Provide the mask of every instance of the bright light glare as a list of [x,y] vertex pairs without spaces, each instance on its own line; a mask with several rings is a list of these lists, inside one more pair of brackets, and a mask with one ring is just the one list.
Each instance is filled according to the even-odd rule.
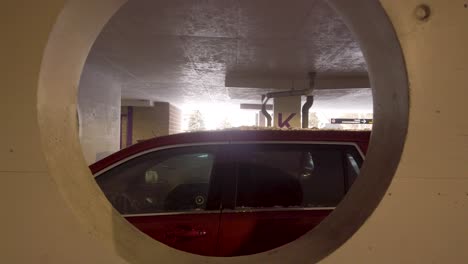
[[213,103],[209,104],[205,103],[201,104],[192,104],[186,104],[181,107],[183,119],[182,129],[185,131],[189,131],[189,120],[192,114],[196,111],[200,111],[203,121],[205,129],[210,130],[221,129],[230,127],[251,126],[256,126],[256,116],[259,111],[253,110],[246,110],[240,109],[240,104],[220,103]]
[[[226,103],[205,103],[194,104],[196,103],[185,104],[181,107],[183,119],[182,127],[182,131],[211,130],[240,127],[245,126],[258,126],[257,119],[259,114],[261,115],[259,110],[250,110],[240,109],[240,104]],[[352,129],[362,129],[367,130],[372,128],[372,125],[365,125],[331,124],[330,120],[334,118],[368,118],[372,119],[372,112],[355,109],[350,110],[336,109],[320,109],[312,108],[309,115],[309,127],[321,129],[337,129],[341,130]],[[199,111],[199,119],[203,119],[203,129],[191,129],[189,124],[191,119],[196,111]],[[274,117],[272,111],[270,114]]]

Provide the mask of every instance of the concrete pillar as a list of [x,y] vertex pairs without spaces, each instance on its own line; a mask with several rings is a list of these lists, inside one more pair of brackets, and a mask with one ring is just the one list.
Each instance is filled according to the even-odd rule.
[[181,132],[181,113],[178,108],[166,102],[155,102],[152,107],[132,106],[122,107],[121,147],[124,148],[141,141],[157,137]]
[[291,96],[289,97],[284,97],[274,98],[274,112],[273,121],[275,127],[286,128],[301,128],[301,96]]
[[80,140],[84,156],[88,164],[90,164],[107,156],[119,150],[120,144],[120,118],[121,88],[119,80],[115,78],[110,67],[100,67],[92,61],[88,61],[84,68],[81,78],[78,93],[79,131]]
[[261,127],[266,127],[266,118],[262,112],[260,110],[257,115],[258,115],[258,126]]
[[161,136],[169,134],[169,103],[157,103],[152,107],[133,107],[133,134],[132,143],[134,144],[140,141],[146,140],[154,137]]
[[133,133],[133,111],[134,107],[132,106],[122,106],[121,109],[121,117],[120,138],[120,148],[122,149],[132,145]]
[[182,132],[182,114],[181,110],[177,107],[171,104],[169,104],[169,129],[168,134],[174,134]]

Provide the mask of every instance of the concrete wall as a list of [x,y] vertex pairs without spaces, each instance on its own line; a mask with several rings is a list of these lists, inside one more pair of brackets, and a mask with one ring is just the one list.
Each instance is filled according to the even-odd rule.
[[119,81],[113,73],[111,67],[100,67],[92,61],[88,60],[85,66],[81,77],[78,94],[79,130],[80,140],[84,156],[88,164],[90,164],[120,149],[120,119],[121,87]]
[[181,132],[182,119],[181,112],[177,107],[165,102],[154,102],[152,107],[132,106],[125,106],[121,108],[122,117],[121,121],[121,146],[124,148],[136,143],[139,141],[149,139],[155,137],[167,135]]
[[[318,231],[323,230],[323,225],[299,240],[274,252],[246,257],[221,259],[199,257],[172,250],[141,234],[113,210],[93,181],[79,150],[76,122],[76,88],[86,55],[99,30],[120,5],[120,1],[69,0],[17,1],[2,1],[0,12],[0,29],[2,33],[0,70],[0,116],[3,121],[0,139],[0,206],[7,217],[3,217],[0,227],[0,263],[98,263],[102,264],[145,263],[310,263],[315,249],[309,242]],[[466,118],[468,90],[468,53],[464,52],[468,43],[466,28],[468,19],[465,1],[428,0],[434,15],[425,22],[415,19],[414,10],[422,2],[414,0],[404,1],[382,0],[384,7],[396,29],[405,57],[411,92],[411,102],[409,128],[403,156],[391,187],[372,215],[349,240],[325,259],[324,263],[468,263],[468,178],[467,165],[468,147],[468,123]],[[331,240],[340,233],[342,226],[336,222],[330,235]],[[361,13],[367,23],[375,12]],[[359,214],[361,205],[356,202],[353,213]],[[342,225],[353,224],[347,219],[342,219]],[[335,212],[326,222],[336,220]]]
[[182,132],[182,113],[180,109],[173,105],[170,105],[169,108],[169,134],[173,134]]
[[144,140],[159,136],[168,135],[169,133],[169,103],[155,103],[153,107],[133,107],[133,137],[132,142],[133,144],[141,140]]

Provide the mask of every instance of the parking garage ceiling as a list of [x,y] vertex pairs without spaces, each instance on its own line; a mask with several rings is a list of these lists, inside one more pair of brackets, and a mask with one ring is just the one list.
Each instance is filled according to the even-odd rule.
[[[122,98],[149,99],[159,101],[168,101],[177,104],[196,101],[236,101],[240,102],[259,101],[261,93],[279,89],[286,90],[293,88],[297,80],[306,80],[308,72],[315,71],[321,76],[343,75],[350,76],[367,76],[366,65],[358,44],[337,14],[322,0],[166,0],[162,1],[150,0],[130,0],[108,23],[96,41],[88,59],[88,64],[94,64],[100,67],[111,67],[122,84]],[[366,104],[366,100],[370,95],[370,90],[348,89],[341,92],[336,91],[323,93],[323,104],[331,96],[345,98],[362,98],[362,102],[342,100],[344,104]],[[278,80],[278,83],[285,83],[284,87],[263,87],[244,85],[244,87],[230,87],[226,82],[227,78],[234,80]]]

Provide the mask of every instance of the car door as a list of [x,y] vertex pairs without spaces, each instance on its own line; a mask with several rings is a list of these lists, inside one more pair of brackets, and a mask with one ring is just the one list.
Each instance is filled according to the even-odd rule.
[[[356,177],[362,160],[354,146],[347,145],[343,146],[330,144],[240,144],[232,146],[232,152],[236,161],[236,172],[237,176],[232,184],[236,190],[230,202],[225,202],[221,218],[219,237],[220,243],[218,252],[219,256],[235,256],[252,254],[270,250],[295,240],[316,226],[337,206]],[[355,166],[348,165],[352,160]]]
[[155,151],[129,160],[115,167],[96,177],[96,180],[113,206],[131,223],[137,228],[151,237],[171,247],[191,253],[209,256],[215,255],[218,235],[220,212],[220,189],[215,177],[223,172],[223,156],[219,150],[221,146],[215,145],[180,147]]

